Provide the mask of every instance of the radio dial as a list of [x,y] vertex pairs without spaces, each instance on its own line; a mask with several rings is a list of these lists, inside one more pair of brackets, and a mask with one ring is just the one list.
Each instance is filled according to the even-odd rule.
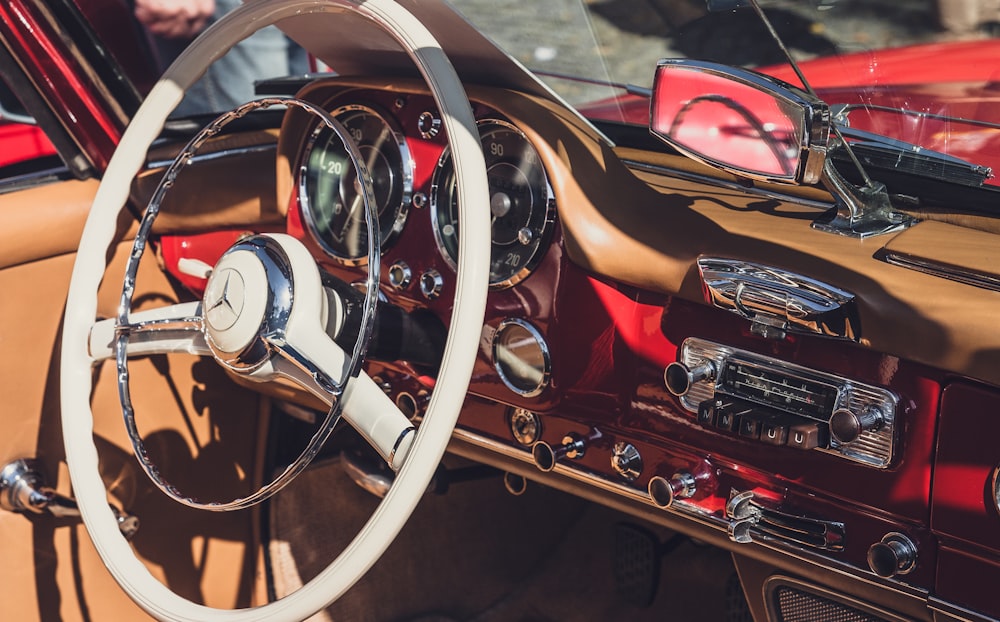
[[863,408],[859,414],[845,408],[839,409],[832,414],[829,422],[831,434],[838,442],[846,444],[857,440],[865,432],[880,430],[886,419],[880,409],[869,404]]

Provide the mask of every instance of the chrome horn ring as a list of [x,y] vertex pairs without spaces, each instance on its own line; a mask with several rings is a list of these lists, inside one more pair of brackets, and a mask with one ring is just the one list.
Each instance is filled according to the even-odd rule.
[[[274,495],[305,469],[329,437],[340,418],[340,408],[350,380],[358,377],[371,340],[378,295],[380,261],[378,221],[371,181],[363,158],[343,126],[319,107],[295,98],[275,97],[252,101],[217,117],[192,138],[164,173],[145,211],[129,257],[115,327],[115,357],[120,398],[126,430],[137,459],[150,480],[171,499],[190,507],[216,512],[247,508]],[[150,327],[133,323],[130,318],[138,269],[153,225],[167,192],[173,187],[181,171],[191,162],[200,148],[228,124],[256,110],[277,106],[293,106],[315,115],[340,138],[358,174],[368,236],[368,275],[365,281],[364,316],[350,357],[342,369],[341,378],[332,378],[287,344],[285,338],[294,298],[295,272],[287,250],[277,236],[252,236],[238,242],[223,255],[210,276],[199,315],[186,318],[189,329],[201,331],[212,357],[233,373],[250,376],[267,366],[275,356],[283,358],[321,387],[332,404],[329,412],[302,452],[281,473],[249,495],[226,501],[201,501],[184,494],[165,479],[147,451],[138,429],[129,389],[128,350],[130,336]]]

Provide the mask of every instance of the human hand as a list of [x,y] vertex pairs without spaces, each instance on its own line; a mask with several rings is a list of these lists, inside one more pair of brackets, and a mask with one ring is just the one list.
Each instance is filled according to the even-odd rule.
[[189,39],[194,37],[202,30],[213,15],[215,8],[215,0],[135,0],[134,15],[152,34],[170,39]]

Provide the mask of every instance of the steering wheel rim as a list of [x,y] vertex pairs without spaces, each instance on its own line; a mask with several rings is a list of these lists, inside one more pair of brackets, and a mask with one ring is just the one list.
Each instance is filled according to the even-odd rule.
[[[485,309],[489,259],[489,213],[474,206],[489,204],[485,168],[473,115],[460,80],[434,36],[409,12],[391,0],[369,0],[356,4],[347,0],[260,0],[246,3],[219,21],[189,46],[151,91],[122,138],[97,193],[82,236],[67,299],[61,365],[61,393],[63,434],[69,471],[84,523],[102,560],[121,587],[144,611],[161,620],[302,620],[337,599],[373,565],[402,528],[426,488],[444,452],[462,406],[475,359]],[[282,19],[304,13],[331,16],[345,12],[358,14],[378,25],[402,47],[423,75],[438,106],[455,161],[462,227],[455,303],[438,381],[424,420],[392,488],[350,545],[309,583],[283,599],[248,609],[222,610],[195,603],[171,591],[150,573],[122,536],[107,501],[107,491],[99,471],[89,399],[92,385],[89,339],[97,309],[97,290],[106,267],[105,256],[115,237],[117,218],[127,201],[131,182],[143,164],[146,152],[183,95],[212,62],[245,37]]]

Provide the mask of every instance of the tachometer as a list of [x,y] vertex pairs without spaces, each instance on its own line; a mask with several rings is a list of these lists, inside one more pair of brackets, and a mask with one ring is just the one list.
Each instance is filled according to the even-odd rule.
[[[324,249],[332,255],[348,263],[362,263],[367,254],[367,233],[361,196],[356,171],[341,140],[326,125],[319,125],[306,147],[299,179],[299,193],[306,222],[311,233]],[[357,105],[339,107],[331,113],[344,127],[355,142],[372,179],[380,230],[380,241],[383,249],[399,234],[406,220],[412,189],[412,169],[405,141],[401,133],[389,122],[389,117],[370,107]]]
[[[492,219],[492,238],[490,286],[497,289],[514,285],[527,277],[539,261],[553,221],[554,198],[543,167],[536,151],[524,134],[513,125],[505,121],[490,119],[478,123],[486,165],[490,197],[489,208]],[[458,230],[455,179],[449,154],[444,152],[434,173],[431,207],[435,238],[442,256],[454,269],[458,255]]]

